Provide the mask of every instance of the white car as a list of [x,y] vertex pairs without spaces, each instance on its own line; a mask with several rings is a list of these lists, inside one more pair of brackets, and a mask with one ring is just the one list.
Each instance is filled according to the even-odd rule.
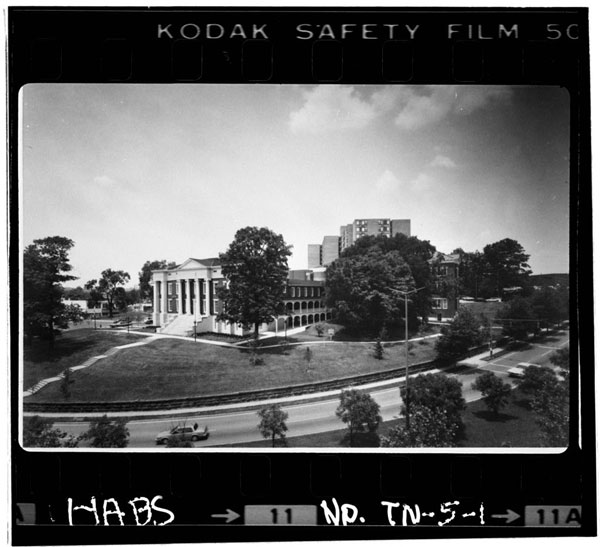
[[532,363],[520,363],[516,366],[511,368],[507,371],[510,377],[523,378],[526,370],[531,366],[540,367],[540,365]]
[[209,435],[208,425],[203,428],[205,429],[200,429],[196,424],[194,427],[190,426],[178,426],[174,427],[170,430],[159,433],[156,437],[156,444],[165,444],[172,438],[183,441],[190,441],[194,442],[208,439]]

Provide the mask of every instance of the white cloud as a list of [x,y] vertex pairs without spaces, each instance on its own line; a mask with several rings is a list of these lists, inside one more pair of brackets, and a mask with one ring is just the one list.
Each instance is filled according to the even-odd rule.
[[444,168],[453,169],[457,167],[456,163],[450,158],[443,155],[439,154],[434,157],[435,158],[431,161],[430,165],[434,167],[440,167]]
[[290,114],[290,125],[293,132],[300,132],[317,133],[334,130],[347,129],[356,129],[364,127],[379,115],[382,108],[383,97],[373,97],[369,100],[363,100],[353,86],[319,86],[304,92],[305,103],[300,109]]
[[389,192],[395,190],[402,184],[392,171],[386,170],[379,178],[376,183],[377,189],[382,192]]
[[290,126],[293,132],[321,133],[326,131],[363,128],[377,118],[386,113],[395,113],[395,125],[405,130],[414,130],[440,121],[449,115],[467,115],[493,102],[508,100],[512,95],[511,88],[503,86],[388,86],[380,87],[369,96],[363,96],[355,86],[333,86],[319,86],[303,91],[304,103],[302,107],[290,114]]
[[512,91],[509,87],[497,86],[427,86],[423,88],[408,87],[399,99],[401,109],[395,120],[396,125],[402,129],[409,130],[417,129],[440,121],[450,114],[469,114],[491,102],[508,100],[512,95]]

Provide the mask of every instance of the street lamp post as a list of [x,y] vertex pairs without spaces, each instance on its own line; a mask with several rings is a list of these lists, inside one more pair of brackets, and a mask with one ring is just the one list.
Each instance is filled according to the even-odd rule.
[[406,291],[401,291],[397,289],[392,289],[392,291],[401,294],[404,300],[405,306],[404,323],[405,321],[405,387],[406,397],[405,404],[406,426],[406,430],[408,431],[410,424],[410,417],[409,406],[410,402],[409,383],[409,359],[408,336],[408,295],[416,293],[426,287],[422,287]]

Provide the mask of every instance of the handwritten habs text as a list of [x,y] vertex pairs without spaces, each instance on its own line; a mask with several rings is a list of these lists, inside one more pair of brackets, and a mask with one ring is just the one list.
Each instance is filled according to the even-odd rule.
[[[387,501],[380,501],[382,509],[386,511],[387,522],[392,526],[400,525],[405,526],[424,524],[436,524],[441,527],[453,522],[459,524],[485,524],[484,515],[484,506],[482,502],[476,509],[470,508],[460,508],[460,501],[449,501],[442,503],[433,511],[422,510],[418,504],[403,504]],[[330,505],[325,499],[320,504],[327,524],[338,526],[346,526],[351,524],[366,523],[365,517],[361,516],[357,506],[348,503],[340,504],[333,497]]]
[[175,517],[174,513],[167,509],[159,506],[158,502],[162,500],[162,496],[156,496],[151,499],[144,497],[137,497],[127,502],[123,511],[115,498],[105,499],[100,506],[95,497],[91,498],[88,505],[75,505],[72,498],[67,498],[68,521],[69,525],[89,523],[89,515],[92,515],[96,525],[100,525],[102,519],[103,526],[116,525],[124,526],[127,518],[127,524],[134,524],[138,526],[145,526],[149,524],[161,526],[167,525],[174,521]]

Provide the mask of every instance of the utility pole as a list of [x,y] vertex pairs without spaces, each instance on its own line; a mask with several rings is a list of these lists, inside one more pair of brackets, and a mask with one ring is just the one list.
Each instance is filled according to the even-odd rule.
[[422,287],[407,291],[403,291],[396,289],[392,289],[392,291],[401,294],[404,300],[405,306],[404,320],[405,326],[405,391],[406,395],[405,402],[406,428],[407,432],[409,430],[410,422],[410,414],[409,407],[410,403],[409,378],[409,359],[408,336],[408,295],[416,293],[421,290],[422,290],[426,287]]

